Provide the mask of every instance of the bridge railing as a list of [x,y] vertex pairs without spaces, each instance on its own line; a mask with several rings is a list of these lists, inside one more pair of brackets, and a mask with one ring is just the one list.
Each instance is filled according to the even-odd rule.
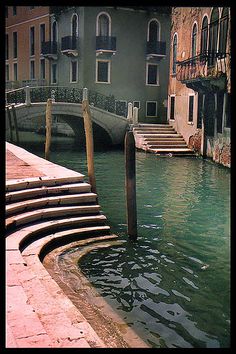
[[[10,91],[6,92],[6,104],[14,104],[25,103],[29,105],[31,103],[43,102],[47,102],[47,99],[50,98],[57,102],[77,103],[81,104],[83,96],[83,88],[70,88],[62,86],[38,86],[36,87],[25,87]],[[104,110],[113,113],[123,116],[123,117],[127,115],[127,107],[120,107],[119,103],[123,101],[115,100],[114,94],[107,96],[92,90],[88,90],[88,98],[90,105]],[[120,109],[117,111],[117,107]]]

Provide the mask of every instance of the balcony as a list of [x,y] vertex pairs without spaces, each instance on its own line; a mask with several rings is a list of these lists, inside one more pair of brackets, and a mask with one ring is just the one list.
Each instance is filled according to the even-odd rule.
[[148,41],[147,44],[146,49],[147,59],[155,58],[161,60],[164,56],[165,58],[166,52],[166,42],[157,41],[153,42],[154,41]]
[[67,37],[62,37],[61,42],[61,52],[66,55],[69,56],[78,56],[79,52],[78,47],[78,37],[70,36],[65,36]]
[[42,42],[42,48],[41,52],[44,57],[50,59],[56,60],[57,58],[57,42],[49,41],[45,42]]
[[203,90],[207,88],[212,89],[216,88],[221,89],[225,86],[226,78],[226,70],[228,55],[229,54],[209,51],[195,56],[183,61],[176,61],[177,67],[176,79],[184,84],[188,87],[198,91],[197,88],[203,89]]
[[97,36],[96,39],[96,55],[99,55],[105,53],[114,55],[116,52],[116,37],[106,36]]

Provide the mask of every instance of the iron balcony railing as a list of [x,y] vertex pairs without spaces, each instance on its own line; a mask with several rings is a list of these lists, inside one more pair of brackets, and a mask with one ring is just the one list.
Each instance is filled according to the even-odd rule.
[[166,54],[166,42],[158,41],[148,41],[146,47],[147,55],[156,55],[165,56]]
[[195,80],[193,79],[205,78],[214,76],[217,77],[221,73],[226,73],[226,59],[228,55],[227,53],[221,53],[214,51],[206,51],[183,61],[176,61],[177,67],[177,71],[176,76],[177,80],[182,81]]
[[78,37],[72,36],[66,36],[61,38],[61,51],[76,50],[78,50]]
[[47,42],[42,42],[42,46],[41,50],[42,54],[46,56],[47,55],[56,55],[57,53],[57,42],[49,41],[45,41]]
[[98,51],[102,50],[107,51],[111,51],[115,52],[116,50],[116,37],[106,36],[97,36],[96,39],[96,50]]

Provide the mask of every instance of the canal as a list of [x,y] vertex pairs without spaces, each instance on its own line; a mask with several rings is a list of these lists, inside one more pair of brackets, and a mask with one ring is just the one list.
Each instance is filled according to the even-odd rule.
[[[138,239],[136,243],[129,241],[126,230],[124,151],[120,150],[105,151],[99,148],[95,153],[95,170],[99,202],[112,230],[124,242],[107,248],[96,248],[83,257],[78,265],[97,290],[130,327],[134,329],[149,346],[155,348],[221,348],[230,346],[230,170],[203,158],[193,158],[159,157],[141,152],[136,152],[136,171],[138,226]],[[86,174],[86,155],[84,149],[79,149],[72,139],[53,137],[51,161]],[[44,156],[43,143],[38,135],[26,132],[21,146],[40,156]]]

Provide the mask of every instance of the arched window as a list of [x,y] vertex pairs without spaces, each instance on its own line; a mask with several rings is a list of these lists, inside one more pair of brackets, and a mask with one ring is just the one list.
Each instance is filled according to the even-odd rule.
[[216,59],[217,47],[218,39],[219,19],[219,12],[218,8],[213,8],[213,10],[211,16],[209,32],[209,60],[208,64],[211,66],[215,65]]
[[76,49],[76,45],[78,34],[78,16],[77,14],[73,14],[71,24],[72,43],[72,49]]
[[227,8],[224,8],[220,19],[220,25],[219,44],[219,51],[220,57],[225,57],[226,53],[227,34],[228,28],[228,19],[229,17]]
[[153,43],[156,42],[160,40],[160,26],[158,21],[154,19],[149,22],[148,31],[148,41]]
[[205,55],[207,53],[207,49],[208,33],[208,20],[207,16],[205,16],[202,23],[201,36],[201,49],[200,51],[202,55]]
[[177,34],[175,34],[173,40],[173,50],[172,65],[172,73],[175,74],[176,74],[176,68],[177,52]]
[[109,16],[107,14],[103,13],[98,16],[97,25],[97,36],[100,36],[107,37],[111,35],[110,22]]
[[192,53],[192,57],[195,57],[196,56],[197,42],[197,27],[196,22],[193,27],[192,34],[192,49],[191,47]]

